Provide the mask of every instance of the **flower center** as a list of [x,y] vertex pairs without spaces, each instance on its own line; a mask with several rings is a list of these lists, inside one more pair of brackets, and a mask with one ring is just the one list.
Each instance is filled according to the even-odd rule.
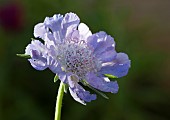
[[58,46],[58,57],[61,64],[63,68],[66,72],[71,72],[77,75],[80,79],[84,79],[87,72],[97,72],[101,67],[101,62],[97,59],[93,53],[93,50],[90,49],[85,42],[81,41],[82,42],[67,42],[63,44]]

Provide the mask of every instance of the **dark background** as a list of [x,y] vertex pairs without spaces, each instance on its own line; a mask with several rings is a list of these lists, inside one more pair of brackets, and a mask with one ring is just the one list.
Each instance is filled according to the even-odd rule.
[[71,11],[76,13],[80,17],[81,21],[86,23],[93,33],[100,31],[105,31],[116,39],[116,50],[120,52],[124,52],[128,54],[132,64],[128,76],[118,79],[117,78],[120,88],[119,93],[114,95],[110,93],[107,94],[110,99],[106,100],[99,96],[97,100],[90,103],[84,106],[74,101],[70,95],[65,93],[64,97],[62,111],[62,120],[170,120],[170,36],[170,0],[83,0],[4,0],[0,0],[0,120],[53,120],[54,116],[55,104],[59,82],[53,83],[54,74],[50,70],[40,71],[34,70],[26,59],[17,57],[15,53],[24,53],[25,46],[30,42],[33,35],[33,28],[35,24],[42,22],[46,16],[53,16],[53,14],[64,14]]

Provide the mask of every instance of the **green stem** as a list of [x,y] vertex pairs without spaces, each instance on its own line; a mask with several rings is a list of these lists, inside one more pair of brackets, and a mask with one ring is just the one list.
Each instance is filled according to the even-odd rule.
[[61,111],[62,101],[64,93],[64,83],[62,82],[61,81],[60,86],[58,92],[56,103],[55,114],[55,119],[53,120],[60,120],[61,115]]

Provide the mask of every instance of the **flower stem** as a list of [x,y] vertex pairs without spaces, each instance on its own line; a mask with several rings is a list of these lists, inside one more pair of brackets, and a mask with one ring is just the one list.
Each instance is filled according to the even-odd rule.
[[58,93],[56,102],[55,115],[55,119],[53,120],[60,120],[61,115],[61,111],[62,101],[64,93],[64,84],[61,80],[60,86],[58,90]]

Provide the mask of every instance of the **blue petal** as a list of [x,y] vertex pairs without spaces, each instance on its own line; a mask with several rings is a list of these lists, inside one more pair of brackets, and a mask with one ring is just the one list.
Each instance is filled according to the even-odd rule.
[[92,35],[91,36],[87,38],[87,45],[93,48],[93,50],[96,49],[97,45],[97,43],[98,37],[94,34]]
[[59,14],[56,14],[52,17],[46,17],[44,21],[45,26],[52,31],[49,32],[53,32],[61,29],[61,23],[63,19],[63,16]]
[[113,38],[109,35],[108,35],[104,32],[99,32],[95,34],[94,34],[88,38],[87,43],[89,46],[93,47],[94,51],[95,56],[96,55],[99,55],[105,51],[110,47],[115,47],[115,43]]
[[35,68],[37,70],[43,70],[47,68],[48,67],[46,63],[45,58],[40,58],[42,59],[28,59],[34,69]]
[[43,39],[48,43],[50,42],[50,45],[53,40],[54,44],[63,42],[67,36],[71,34],[74,29],[75,31],[80,21],[79,17],[76,14],[72,13],[68,13],[63,17],[62,15],[58,14],[56,14],[52,17],[46,17],[44,21],[44,23],[40,23],[35,26],[34,31],[34,35],[35,37],[39,37]]
[[104,53],[102,53],[95,56],[104,63],[105,62],[109,62],[113,61],[116,57],[117,54],[114,48],[115,47],[110,47],[103,52]]
[[48,57],[47,61],[48,59],[48,64],[49,68],[52,72],[57,74],[61,72],[62,71],[61,66],[57,61],[58,60],[53,59],[50,55],[50,57]]
[[[63,16],[59,14],[56,14],[52,17],[46,17],[44,21],[44,24],[47,30],[49,31],[46,33],[51,35],[49,36],[50,35],[46,35],[47,38],[45,39],[49,39],[51,40],[55,42],[53,43],[59,43],[64,40],[62,39],[65,37],[62,33],[62,28],[61,23],[63,19]],[[51,38],[53,39],[50,39]]]
[[72,73],[67,73],[67,78],[69,87],[72,88],[76,87],[78,84],[79,80],[78,76]]
[[[31,52],[32,50],[36,50],[42,52],[45,50],[45,46],[38,40],[32,40],[30,45],[29,43],[25,50],[25,54],[29,55],[33,54]],[[31,57],[32,57],[32,56],[31,55]]]
[[59,78],[62,82],[67,84],[68,82],[67,78],[67,74],[64,72],[62,71],[57,74]]
[[45,46],[39,41],[38,40],[34,40],[31,42],[32,43],[28,45],[25,50],[25,54],[30,55],[31,57],[31,59],[29,59],[30,62],[33,67],[38,70],[43,70],[47,68],[48,67],[47,62],[47,50]]
[[84,87],[82,87],[78,84],[76,84],[78,85],[73,88],[69,87],[70,94],[72,95],[72,96],[76,101],[81,103],[82,104],[86,105],[85,101],[86,102],[91,102],[91,101],[96,99],[96,95],[94,94],[90,94],[90,92],[88,91],[84,91],[86,90],[82,88]]
[[72,33],[70,33],[68,37],[72,39],[69,40],[75,41],[73,42],[78,43],[81,39],[80,40],[80,35],[78,30],[73,30]]
[[80,21],[79,17],[75,14],[73,13],[69,13],[65,14],[65,15],[63,19],[61,24],[62,28],[62,34],[66,36],[68,36],[71,32],[72,34],[72,31],[76,29]]
[[101,74],[109,74],[113,75],[117,77],[122,77],[126,75],[127,75],[128,71],[130,67],[130,61],[128,57],[125,53],[118,53],[115,60],[112,62],[108,64],[104,65],[98,73]]
[[117,82],[117,81],[112,82],[114,81],[109,81],[103,80],[105,79],[101,77],[97,77],[94,73],[87,73],[86,77],[86,81],[93,87],[99,90],[106,92],[117,93],[119,88]]
[[62,82],[69,85],[69,87],[74,87],[76,83],[77,84],[78,84],[78,80],[76,81],[72,80],[71,77],[72,76],[74,76],[74,74],[70,72],[59,71],[57,74],[57,75]]
[[56,42],[60,43],[62,42],[58,40],[60,39],[57,39],[57,42],[55,36],[54,37],[54,32],[53,34],[51,33],[45,33],[44,35],[44,39],[45,43],[44,43],[47,47],[48,48],[52,47],[50,46],[54,46],[58,43]]

